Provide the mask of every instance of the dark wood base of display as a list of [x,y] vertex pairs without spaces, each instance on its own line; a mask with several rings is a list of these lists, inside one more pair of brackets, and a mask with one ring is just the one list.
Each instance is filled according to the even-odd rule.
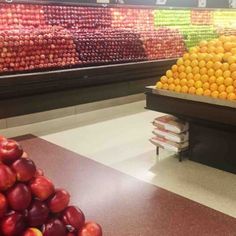
[[146,93],[147,101],[147,108],[152,110],[174,115],[180,118],[184,119],[190,123],[190,128],[189,130],[190,134],[189,159],[206,165],[236,174],[236,144],[236,128],[235,121],[236,109],[231,107],[223,106],[218,106],[214,104],[194,101],[166,96],[152,93],[152,89],[148,89]]

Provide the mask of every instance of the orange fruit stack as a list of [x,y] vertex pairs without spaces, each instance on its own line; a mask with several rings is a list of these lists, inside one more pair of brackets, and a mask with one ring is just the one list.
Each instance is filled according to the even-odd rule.
[[178,59],[177,63],[161,77],[160,81],[157,82],[156,87],[158,89],[168,90],[180,93],[186,93],[204,96],[209,96],[215,98],[232,100],[236,100],[236,36],[221,36],[220,38],[209,41],[201,41],[198,46],[191,48],[188,53],[185,53],[182,58]]

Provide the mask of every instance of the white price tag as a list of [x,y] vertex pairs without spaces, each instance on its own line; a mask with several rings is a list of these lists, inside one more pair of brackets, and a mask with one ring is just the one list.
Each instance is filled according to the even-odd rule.
[[156,0],[156,5],[165,5],[167,2],[167,0]]
[[229,3],[230,7],[235,8],[236,8],[236,0],[230,0]]
[[107,4],[110,3],[110,0],[97,0],[97,3]]
[[207,4],[207,0],[198,0],[198,7],[202,7],[205,8]]

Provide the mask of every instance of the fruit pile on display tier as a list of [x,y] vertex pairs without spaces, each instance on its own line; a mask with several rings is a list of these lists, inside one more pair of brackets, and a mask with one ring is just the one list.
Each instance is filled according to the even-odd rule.
[[67,28],[106,28],[111,26],[111,12],[109,8],[96,7],[86,7],[66,6],[43,6],[43,10],[45,14],[46,22],[51,25],[58,25],[63,26]]
[[146,30],[146,31],[150,30],[154,28],[154,11],[149,9],[143,9],[115,8],[111,8],[112,20],[112,27],[114,28],[131,29],[135,29]]
[[183,57],[178,60],[176,65],[173,65],[171,69],[166,72],[166,75],[162,76],[160,80],[156,85],[156,89],[161,89],[178,92],[178,93],[193,94],[204,96],[209,96],[215,98],[232,100],[236,100],[236,36],[221,36],[220,38],[209,41],[201,41],[198,46],[191,48],[189,52],[184,54]]
[[124,62],[137,61],[145,60],[146,56],[142,41],[140,40],[140,36],[128,30],[124,30],[106,29],[107,30],[83,31],[79,30],[75,30],[73,33],[79,54],[80,60],[85,64],[100,64]]
[[102,230],[100,226],[93,222],[85,222],[85,218],[84,214],[79,208],[69,205],[70,199],[70,195],[66,190],[60,189],[56,189],[51,181],[43,175],[43,171],[37,168],[32,160],[29,159],[27,154],[23,152],[22,148],[16,141],[7,139],[1,136],[0,139],[0,222],[0,235],[3,236],[102,236]]
[[193,10],[195,11],[191,11],[191,23],[197,25],[212,25],[213,23],[213,12],[211,11],[203,10],[197,11],[199,10]]
[[141,37],[148,59],[153,60],[157,59],[176,58],[182,56],[185,51],[186,51],[183,37],[178,30],[174,29],[165,28],[163,27],[164,28],[159,28],[155,30],[149,31],[140,31]]
[[42,26],[46,24],[43,13],[42,6],[38,5],[20,4],[0,4],[0,29],[9,29],[13,27],[20,26],[27,26],[25,27],[34,26]]
[[48,27],[36,28],[29,28],[6,30],[0,30],[0,71],[4,72],[11,71],[16,71],[29,70],[43,68],[58,67],[62,67],[72,65],[79,64],[78,57],[73,39],[71,34],[66,30],[60,27],[46,26]]
[[215,26],[226,27],[234,27],[235,29],[236,25],[235,23],[236,21],[236,13],[233,9],[233,11],[225,10],[226,11],[219,10],[215,10],[217,11],[213,11],[213,23]]

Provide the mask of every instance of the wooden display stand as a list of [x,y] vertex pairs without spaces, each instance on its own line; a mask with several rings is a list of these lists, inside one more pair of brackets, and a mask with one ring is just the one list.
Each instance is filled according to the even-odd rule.
[[223,101],[199,96],[182,94],[166,91],[160,91],[153,88],[155,87],[147,87],[146,91],[147,105],[147,109],[161,112],[173,115],[189,122],[190,127],[189,128],[190,137],[189,144],[189,151],[188,155],[189,159],[216,168],[234,173],[236,173],[236,148],[236,102]]

